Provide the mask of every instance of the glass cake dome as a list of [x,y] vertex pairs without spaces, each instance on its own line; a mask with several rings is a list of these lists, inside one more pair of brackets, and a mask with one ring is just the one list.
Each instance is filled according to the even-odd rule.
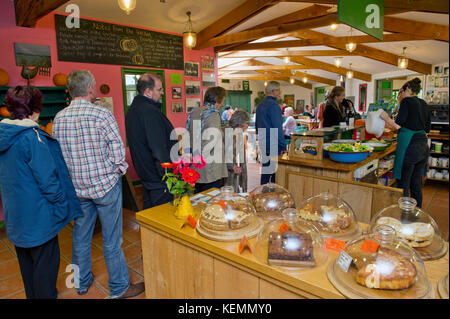
[[438,290],[441,297],[441,298],[445,299],[449,299],[449,275],[447,272],[447,275],[441,279],[438,283]]
[[283,210],[287,208],[295,208],[295,202],[293,197],[291,193],[283,187],[277,184],[272,183],[268,183],[257,187],[249,193],[258,216],[266,220],[271,220],[277,218],[281,218]]
[[395,231],[392,227],[385,225],[377,225],[370,234],[362,236],[347,243],[338,259],[331,263],[326,271],[330,281],[342,294],[349,298],[359,299],[363,298],[374,299],[415,299],[434,298],[434,288],[427,278],[424,264],[419,255],[405,243],[397,239]]
[[247,198],[235,193],[232,186],[225,186],[220,189],[220,194],[212,198],[204,207],[199,218],[198,224],[196,228],[198,233],[203,236],[210,239],[220,241],[240,241],[245,234],[249,238],[256,236],[262,228],[264,224],[263,220],[257,217],[255,210],[252,204]]
[[309,269],[323,265],[327,260],[328,256],[328,252],[324,245],[324,240],[315,226],[300,219],[298,210],[291,208],[287,208],[282,213],[282,217],[273,220],[267,223],[257,236],[254,248],[254,256],[261,262],[271,266],[280,267],[288,270]]
[[388,225],[392,227],[396,230],[396,234],[398,238],[404,241],[415,250],[423,260],[432,260],[442,258],[447,252],[447,246],[441,235],[439,228],[435,220],[426,212],[416,207],[417,203],[415,199],[407,197],[401,197],[398,201],[398,205],[392,205],[385,208],[375,215],[371,221],[371,226],[372,230],[376,225]]
[[330,237],[341,240],[347,241],[361,235],[361,229],[357,221],[354,213],[350,205],[340,198],[330,193],[325,192],[303,201],[299,207],[300,218],[309,222],[316,226],[324,237]]

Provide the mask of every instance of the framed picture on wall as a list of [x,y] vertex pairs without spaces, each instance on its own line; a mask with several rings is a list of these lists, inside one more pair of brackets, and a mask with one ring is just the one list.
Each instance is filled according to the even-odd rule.
[[181,99],[182,97],[182,87],[172,87],[172,99]]
[[435,74],[441,74],[443,71],[443,67],[441,66],[435,66],[434,71]]
[[[294,107],[295,95],[291,94],[293,95],[284,95],[283,104],[284,102],[287,106],[291,107]],[[304,104],[304,99],[303,102]]]
[[296,103],[295,110],[298,111],[302,112],[304,110],[305,104],[305,100],[296,100]]
[[186,112],[189,113],[192,109],[196,107],[200,107],[201,105],[200,98],[186,98]]
[[214,71],[215,69],[215,60],[213,56],[203,56],[201,57],[202,65],[202,70],[205,71]]
[[198,81],[185,81],[185,90],[186,96],[200,96],[200,82]]
[[449,75],[449,67],[444,67],[444,75]]
[[172,102],[172,113],[183,113],[184,109],[184,103],[182,102]]
[[194,77],[198,77],[199,75],[199,63],[193,62],[185,62],[184,65],[185,76]]
[[205,87],[211,87],[215,86],[216,81],[215,74],[216,73],[202,73],[202,85]]

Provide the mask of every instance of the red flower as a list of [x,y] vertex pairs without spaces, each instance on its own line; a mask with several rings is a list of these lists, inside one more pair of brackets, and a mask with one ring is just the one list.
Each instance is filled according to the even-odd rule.
[[200,174],[194,170],[189,168],[186,168],[181,171],[183,181],[188,183],[192,185],[195,184],[200,177]]
[[193,159],[192,164],[195,168],[200,169],[201,169],[206,166],[206,163],[203,157],[204,156],[196,155]]
[[173,164],[169,163],[161,163],[161,166],[164,168],[172,168],[173,166]]

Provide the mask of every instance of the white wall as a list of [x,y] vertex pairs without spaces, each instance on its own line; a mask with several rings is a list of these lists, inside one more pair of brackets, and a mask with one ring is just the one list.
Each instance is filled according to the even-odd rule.
[[293,85],[289,83],[281,82],[281,88],[280,86],[281,92],[281,99],[284,99],[284,95],[294,95],[294,106],[295,106],[297,102],[295,101],[300,100],[304,100],[306,105],[311,103],[311,93],[313,93],[313,90],[298,86],[299,85]]

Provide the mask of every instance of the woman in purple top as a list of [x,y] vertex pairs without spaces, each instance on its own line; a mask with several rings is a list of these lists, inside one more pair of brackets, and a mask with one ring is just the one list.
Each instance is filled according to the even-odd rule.
[[296,132],[297,125],[296,121],[293,116],[294,112],[293,108],[292,107],[288,107],[285,109],[284,116],[286,117],[286,121],[283,124],[283,126],[284,134],[286,138],[290,138],[291,137],[290,134]]

